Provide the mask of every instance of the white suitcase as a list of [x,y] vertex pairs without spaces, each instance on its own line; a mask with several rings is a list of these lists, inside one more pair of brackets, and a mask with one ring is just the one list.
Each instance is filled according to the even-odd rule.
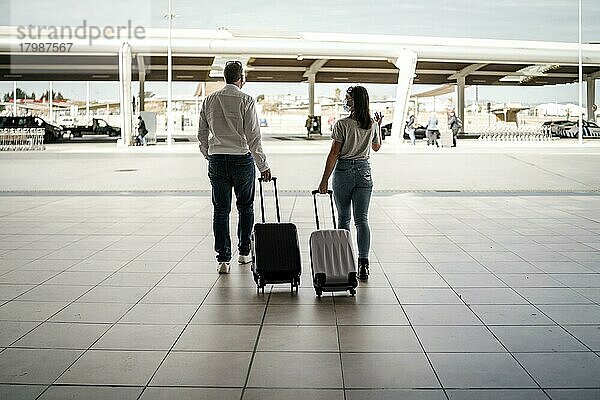
[[313,283],[317,296],[321,296],[324,291],[349,291],[351,295],[355,295],[358,284],[357,273],[357,262],[349,230],[336,229],[335,214],[333,202],[333,191],[327,190],[330,198],[333,223],[334,229],[320,229],[316,197],[319,192],[316,190],[312,192],[314,204],[317,230],[312,233],[309,240],[310,255]]

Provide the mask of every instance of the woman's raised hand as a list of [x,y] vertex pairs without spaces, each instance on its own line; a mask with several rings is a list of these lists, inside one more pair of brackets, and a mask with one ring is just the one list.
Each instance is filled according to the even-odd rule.
[[375,120],[380,127],[383,119],[384,118],[382,113],[380,112],[375,112],[374,117]]

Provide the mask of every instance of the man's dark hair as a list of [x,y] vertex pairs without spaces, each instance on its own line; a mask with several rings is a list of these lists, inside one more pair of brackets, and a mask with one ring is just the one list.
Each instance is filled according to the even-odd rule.
[[224,69],[224,77],[227,84],[232,84],[238,81],[242,78],[243,70],[241,62],[228,62]]

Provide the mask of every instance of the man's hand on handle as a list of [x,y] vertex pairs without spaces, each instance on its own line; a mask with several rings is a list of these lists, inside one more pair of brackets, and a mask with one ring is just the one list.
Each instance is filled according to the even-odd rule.
[[261,172],[261,176],[262,178],[265,182],[269,182],[271,179],[271,173],[270,169],[264,170],[266,171]]

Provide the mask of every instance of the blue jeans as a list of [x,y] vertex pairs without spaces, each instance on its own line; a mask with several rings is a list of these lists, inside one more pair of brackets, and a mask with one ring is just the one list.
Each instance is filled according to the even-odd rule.
[[246,255],[250,253],[251,243],[251,237],[254,221],[253,205],[255,193],[255,172],[254,161],[250,153],[243,155],[232,155],[218,154],[209,156],[208,174],[212,188],[212,201],[214,209],[213,220],[213,231],[218,262],[229,262],[231,258],[231,241],[229,229],[229,216],[231,211],[232,195],[232,188],[236,197],[236,205],[238,212],[238,225],[237,232],[239,253]]
[[371,169],[368,160],[351,160],[339,159],[333,173],[333,180],[332,184],[336,206],[338,213],[338,228],[343,229],[350,230],[351,212],[354,214],[354,220],[357,231],[357,239],[359,254],[359,258],[368,258],[370,247],[370,229],[368,223],[368,212],[373,185],[371,174]]

